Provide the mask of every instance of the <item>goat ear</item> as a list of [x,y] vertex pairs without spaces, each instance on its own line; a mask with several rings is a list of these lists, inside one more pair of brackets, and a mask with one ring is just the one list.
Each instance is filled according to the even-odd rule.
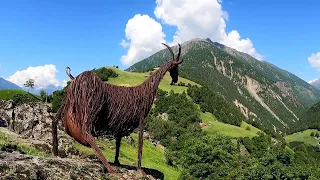
[[178,61],[178,64],[180,64],[185,60],[182,59]]

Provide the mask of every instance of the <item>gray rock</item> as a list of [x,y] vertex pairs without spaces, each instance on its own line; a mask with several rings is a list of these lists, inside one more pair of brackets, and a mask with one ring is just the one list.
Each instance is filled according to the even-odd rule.
[[55,159],[47,158],[33,157],[28,155],[20,154],[17,150],[11,153],[2,151],[0,151],[0,179],[39,179],[43,180],[48,179],[89,179],[112,179],[110,174],[104,172],[104,167],[100,164],[86,161],[67,159],[53,158]]
[[[22,104],[15,106],[12,101],[0,100],[0,113],[4,116],[9,114],[13,112],[14,117],[11,116],[6,119],[13,119],[13,122],[9,129],[20,136],[21,138],[26,139],[35,147],[40,150],[49,154],[53,153],[52,152],[52,131],[51,126],[54,115],[53,113],[50,113],[50,107],[44,103],[40,102],[28,103]],[[63,131],[62,123],[60,122],[58,126],[59,152],[59,157],[69,157],[80,156],[81,154],[80,152],[71,146],[76,141],[72,138]]]
[[14,104],[14,102],[12,101],[0,100],[0,119],[6,120],[8,122],[12,119],[12,115]]
[[[67,179],[89,179],[87,180],[96,179],[112,180],[119,179],[133,179],[131,180],[141,179],[141,178],[138,172],[133,170],[129,170],[121,167],[113,167],[116,173],[112,175],[106,172],[104,166],[100,163],[88,160],[73,159],[65,158],[44,158],[31,156],[23,154],[17,151],[9,152],[4,151],[0,151],[0,180],[4,179],[21,180],[23,179],[28,180],[34,180],[39,179],[44,180]],[[148,175],[142,179],[155,180],[152,176]]]

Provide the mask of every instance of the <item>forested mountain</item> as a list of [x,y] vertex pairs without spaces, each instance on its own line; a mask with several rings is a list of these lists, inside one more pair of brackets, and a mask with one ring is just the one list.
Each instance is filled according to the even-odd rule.
[[[247,54],[239,52],[236,50],[218,43],[213,42],[209,39],[193,39],[182,44],[181,56],[184,60],[180,67],[180,76],[185,77],[199,84],[209,87],[214,90],[226,100],[233,103],[239,108],[246,117],[246,121],[262,129],[267,129],[286,134],[301,130],[301,124],[308,124],[308,122],[301,121],[300,118],[306,111],[320,99],[320,91],[314,87],[293,74],[264,61],[260,61]],[[126,71],[144,72],[161,65],[170,58],[169,50],[164,49],[151,56],[129,67]],[[175,54],[177,51],[177,45],[173,47]]]
[[319,102],[315,104],[309,109],[309,110],[304,113],[301,119],[302,121],[307,122],[309,122],[306,124],[302,124],[300,125],[304,128],[303,129],[311,128],[309,129],[316,129],[320,130],[320,102]]

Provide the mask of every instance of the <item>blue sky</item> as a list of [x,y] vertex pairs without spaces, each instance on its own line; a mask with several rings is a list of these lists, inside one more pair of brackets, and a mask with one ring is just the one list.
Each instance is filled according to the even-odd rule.
[[[65,1],[59,0],[51,1],[27,0],[3,0],[0,6],[0,77],[8,78],[16,72],[22,70],[10,79],[18,84],[25,81],[29,76],[34,78],[35,74],[42,86],[61,83],[64,79],[68,79],[64,71],[66,66],[70,66],[75,76],[85,70],[106,66],[118,65],[121,69],[125,69],[131,64],[163,48],[160,43],[164,42],[172,44],[196,37],[204,38],[208,36],[215,41],[219,41],[237,49],[251,54],[297,75],[304,80],[308,81],[320,77],[320,55],[315,54],[320,51],[320,13],[319,9],[320,1],[315,0],[303,1],[274,0],[262,1],[242,0],[244,1],[225,0],[220,4],[215,0],[164,0],[156,5],[156,1],[144,1],[140,0],[132,1],[123,0],[113,1],[98,0],[92,1]],[[40,67],[25,71],[29,66]],[[307,59],[312,55],[312,65]],[[43,67],[52,63],[55,67],[49,66]]]

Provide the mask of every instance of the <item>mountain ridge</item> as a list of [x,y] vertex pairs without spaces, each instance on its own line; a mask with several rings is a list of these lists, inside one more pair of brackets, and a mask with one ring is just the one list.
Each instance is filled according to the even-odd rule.
[[22,88],[15,84],[11,82],[4,79],[5,78],[0,77],[0,89],[15,89],[22,90]]

